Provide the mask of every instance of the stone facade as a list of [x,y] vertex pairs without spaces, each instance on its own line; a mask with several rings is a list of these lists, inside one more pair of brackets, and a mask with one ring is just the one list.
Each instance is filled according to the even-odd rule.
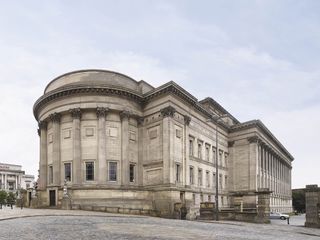
[[[63,185],[66,180],[72,208],[102,209],[106,211],[138,212],[169,217],[174,217],[174,204],[181,203],[187,208],[189,217],[199,215],[200,202],[213,202],[215,198],[216,179],[218,179],[219,197],[219,208],[230,206],[230,191],[256,191],[260,188],[269,188],[272,192],[270,201],[272,210],[291,211],[291,168],[292,156],[259,120],[241,123],[210,97],[200,101],[175,83],[169,82],[156,88],[143,81],[138,81],[119,73],[101,70],[83,70],[65,74],[51,81],[46,88],[43,96],[38,99],[34,106],[34,116],[39,123],[40,153],[38,196],[40,206],[61,206],[63,197]],[[256,207],[259,198],[255,197],[252,200]],[[214,175],[218,166],[218,176]],[[218,145],[216,141],[216,129],[218,138]]]
[[34,177],[33,175],[26,175],[24,171],[23,172],[22,167],[21,165],[17,165],[4,163],[0,163],[0,190],[4,190],[8,192],[15,192],[19,189],[24,188],[22,189],[27,189],[31,187],[33,187]]
[[308,227],[320,228],[320,188],[316,185],[307,185],[305,194],[306,200],[306,219],[305,226]]

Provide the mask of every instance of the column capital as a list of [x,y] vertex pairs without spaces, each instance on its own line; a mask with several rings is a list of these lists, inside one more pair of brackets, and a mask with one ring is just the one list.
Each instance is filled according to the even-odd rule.
[[47,121],[39,121],[38,124],[39,129],[41,130],[42,129],[46,129],[47,127]]
[[72,108],[74,109],[70,109],[69,111],[71,114],[73,118],[77,119],[81,119],[81,113],[82,115],[81,110],[80,108]]
[[144,121],[144,117],[137,117],[137,122],[138,126],[141,126],[142,125]]
[[120,115],[120,119],[122,120],[126,118],[127,119],[129,119],[131,115],[130,111],[126,110],[122,111],[121,111],[119,115]]
[[160,111],[162,115],[164,118],[167,117],[173,117],[175,112],[176,112],[176,109],[174,107],[170,106],[169,106],[167,107],[166,107],[162,109],[160,110],[162,111]]
[[107,112],[110,110],[107,108],[101,107],[97,107],[96,111],[97,117],[98,118],[103,118],[101,117],[105,118],[107,114]]
[[261,139],[257,136],[251,136],[253,137],[248,137],[247,139],[249,143],[260,143],[261,141]]
[[228,147],[233,147],[233,146],[235,142],[236,141],[228,141]]
[[185,125],[189,125],[191,121],[191,117],[187,115],[184,115],[184,121]]
[[60,122],[61,116],[61,114],[59,113],[55,113],[57,112],[54,113],[49,115],[50,120],[53,122],[58,122],[56,123]]

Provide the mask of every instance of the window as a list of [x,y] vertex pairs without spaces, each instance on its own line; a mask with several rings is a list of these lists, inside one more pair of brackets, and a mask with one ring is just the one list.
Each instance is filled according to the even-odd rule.
[[225,176],[224,187],[227,188],[228,186],[228,179],[227,175]]
[[198,143],[198,158],[201,159],[202,159],[202,144],[200,143]]
[[129,171],[130,181],[132,184],[135,180],[135,164],[130,164]]
[[198,172],[198,186],[202,186],[202,169],[199,169]]
[[53,182],[53,166],[49,166],[49,175],[48,173],[49,177],[49,184],[52,184]]
[[200,201],[202,204],[203,200],[203,194],[200,194]]
[[206,185],[209,189],[210,185],[210,180],[209,177],[210,179],[209,175],[209,171],[206,171]]
[[228,167],[228,155],[229,154],[225,153],[225,167]]
[[109,162],[109,181],[117,181],[117,162]]
[[223,185],[222,184],[222,174],[219,174],[219,187],[221,190]]
[[180,182],[180,165],[178,164],[176,164],[176,182]]
[[193,192],[192,197],[194,206],[196,203],[196,196]]
[[191,138],[189,141],[189,155],[192,156],[194,155],[193,142],[193,141]]
[[190,180],[189,178],[190,185],[194,184],[194,169],[195,168],[191,167],[190,166],[189,171],[190,177],[189,175]]
[[94,162],[86,162],[86,170],[85,168],[86,172],[85,172],[86,174],[86,181],[93,181],[94,179]]
[[64,167],[65,179],[67,181],[71,181],[71,163],[64,163]]
[[222,166],[222,152],[219,151],[219,164],[218,162],[219,166]]
[[213,187],[217,186],[216,185],[216,175],[217,174],[213,173]]
[[213,164],[216,165],[216,152],[215,148],[212,149],[213,155]]
[[208,202],[211,202],[211,195],[208,195]]
[[205,158],[208,162],[209,160],[209,150],[210,146],[208,145],[206,145]]

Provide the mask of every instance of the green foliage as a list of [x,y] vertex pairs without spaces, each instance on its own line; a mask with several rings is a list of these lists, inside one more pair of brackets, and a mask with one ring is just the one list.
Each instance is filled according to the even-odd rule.
[[9,194],[8,194],[6,199],[8,204],[14,204],[15,202],[16,197],[14,193],[13,192],[9,192]]
[[6,191],[2,190],[0,192],[0,204],[5,204],[6,203],[7,195]]
[[305,192],[303,191],[293,191],[292,194],[293,206],[294,210],[298,211],[299,212],[305,212]]

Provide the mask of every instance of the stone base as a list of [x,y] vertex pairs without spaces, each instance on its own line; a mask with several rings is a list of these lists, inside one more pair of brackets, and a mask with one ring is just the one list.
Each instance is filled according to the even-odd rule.
[[66,210],[71,210],[71,202],[69,198],[64,197],[61,201],[61,209]]

